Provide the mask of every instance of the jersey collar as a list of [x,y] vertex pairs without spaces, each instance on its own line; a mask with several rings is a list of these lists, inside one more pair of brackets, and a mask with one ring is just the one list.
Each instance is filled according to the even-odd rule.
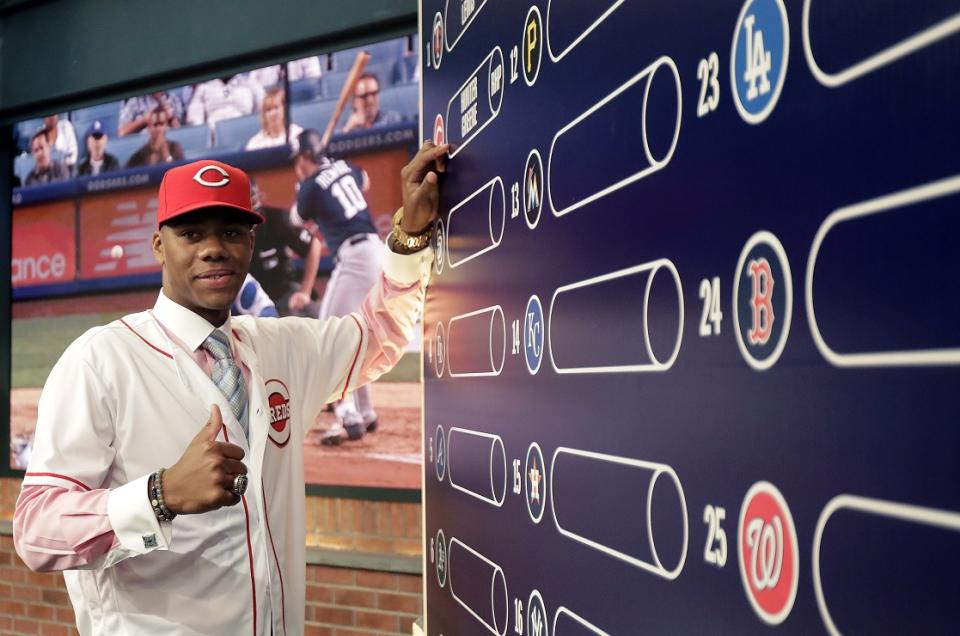
[[232,343],[231,332],[231,320],[230,315],[222,325],[216,327],[197,314],[169,299],[161,290],[153,310],[154,317],[172,334],[184,344],[188,350],[192,352],[198,349],[215,328],[218,328],[228,336],[228,340]]

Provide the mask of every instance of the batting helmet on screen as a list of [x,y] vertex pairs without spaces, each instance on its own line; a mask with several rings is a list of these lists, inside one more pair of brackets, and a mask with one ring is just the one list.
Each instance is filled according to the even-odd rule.
[[305,129],[297,136],[298,146],[298,150],[294,152],[291,158],[298,156],[304,156],[317,163],[321,163],[325,155],[326,148],[321,133],[314,129]]

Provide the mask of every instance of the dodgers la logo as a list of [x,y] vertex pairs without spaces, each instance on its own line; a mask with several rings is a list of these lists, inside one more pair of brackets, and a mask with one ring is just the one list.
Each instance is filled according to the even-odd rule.
[[[193,180],[202,185],[208,187],[223,187],[230,183],[229,175],[226,170],[216,165],[211,164],[201,167],[192,178]],[[220,174],[222,178],[216,181],[207,180],[204,174],[210,171],[214,171]]]
[[733,300],[735,335],[739,349],[745,361],[756,370],[765,370],[774,365],[784,349],[790,328],[792,309],[792,283],[790,266],[784,248],[778,239],[770,232],[762,231],[753,235],[742,250],[734,277]]
[[797,592],[799,568],[798,545],[794,523],[787,503],[777,488],[768,482],[758,482],[750,488],[741,507],[738,530],[739,566],[741,577],[749,602],[760,618],[770,625],[782,624],[791,611]]
[[289,442],[291,433],[289,392],[285,384],[277,379],[271,379],[265,383],[268,399],[268,403],[270,424],[268,428],[268,437],[276,446],[282,448]]

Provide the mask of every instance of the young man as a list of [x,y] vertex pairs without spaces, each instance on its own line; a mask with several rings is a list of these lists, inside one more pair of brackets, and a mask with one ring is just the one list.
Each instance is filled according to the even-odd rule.
[[396,251],[385,255],[383,275],[358,314],[336,319],[230,317],[229,309],[246,274],[254,243],[251,227],[261,219],[251,207],[247,174],[211,159],[170,169],[161,184],[153,252],[162,266],[162,289],[154,308],[88,331],[69,347],[51,372],[40,399],[35,445],[14,515],[14,543],[21,558],[35,571],[63,570],[81,634],[300,635],[304,630],[305,556],[302,437],[325,401],[375,377],[397,361],[411,335],[432,258],[429,248],[416,250],[430,234],[437,207],[437,178],[446,148],[426,144],[403,172],[403,226],[397,229]]

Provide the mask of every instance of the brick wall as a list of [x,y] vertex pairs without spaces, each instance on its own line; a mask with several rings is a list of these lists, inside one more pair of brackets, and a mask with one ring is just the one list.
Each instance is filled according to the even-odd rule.
[[[307,503],[308,564],[307,571],[306,634],[310,636],[349,636],[410,635],[412,622],[422,615],[421,577],[418,573],[420,553],[420,506],[416,504],[310,497]],[[17,635],[63,636],[76,634],[72,609],[60,573],[33,573],[23,565],[13,548],[12,537],[0,533],[0,636]],[[0,519],[11,519],[19,484],[16,479],[0,479]],[[371,558],[389,563],[388,569],[404,571],[379,571],[365,567],[351,567],[350,562],[371,562]]]

